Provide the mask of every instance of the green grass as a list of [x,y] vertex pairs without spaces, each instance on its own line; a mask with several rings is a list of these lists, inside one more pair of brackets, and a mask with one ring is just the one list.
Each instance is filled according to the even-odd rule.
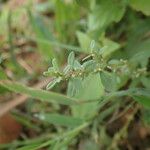
[[[140,113],[139,120],[142,127],[147,127],[147,134],[149,130],[150,94],[150,33],[150,8],[148,0],[144,0],[143,2],[131,0],[132,1],[124,0],[120,1],[112,0],[48,0],[42,2],[28,1],[20,5],[13,5],[13,1],[3,2],[0,12],[0,92],[0,106],[8,107],[9,103],[8,100],[12,101],[19,98],[18,94],[25,96],[25,102],[19,107],[11,108],[10,112],[23,128],[18,138],[10,143],[4,143],[0,145],[0,149],[16,150],[39,150],[43,148],[47,150],[97,150],[101,149],[112,150],[120,150],[127,146],[121,141],[127,141],[130,136],[130,125],[136,128],[136,119]],[[35,85],[42,82],[44,83],[46,78],[45,75],[52,79],[50,83],[44,84],[44,89],[38,89]],[[142,150],[149,146],[149,142],[142,147],[137,147]],[[116,122],[122,120],[125,120],[122,125]],[[131,141],[130,148],[135,149],[134,145]],[[115,128],[115,124],[118,129],[116,132]],[[140,139],[142,137],[135,137]]]

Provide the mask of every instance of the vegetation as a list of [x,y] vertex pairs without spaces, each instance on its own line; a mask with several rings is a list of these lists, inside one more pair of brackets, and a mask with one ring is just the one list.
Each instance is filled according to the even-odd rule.
[[149,117],[150,111],[150,0],[46,0],[8,0],[1,2],[0,17],[0,88],[0,149],[5,150],[92,150],[148,150],[150,147],[150,121]]

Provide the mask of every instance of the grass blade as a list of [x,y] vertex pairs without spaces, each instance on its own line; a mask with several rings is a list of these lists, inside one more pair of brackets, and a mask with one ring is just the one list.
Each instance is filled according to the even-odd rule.
[[83,120],[79,118],[77,118],[70,116],[58,114],[44,113],[40,114],[39,113],[38,118],[40,118],[42,120],[51,124],[64,126],[67,127],[76,127],[82,124],[83,124]]
[[53,103],[55,103],[67,105],[72,105],[77,104],[77,103],[76,99],[70,98],[66,96],[59,94],[58,94],[54,92],[50,92],[39,89],[36,89],[28,87],[18,83],[9,81],[7,80],[2,80],[4,81],[0,81],[0,85],[10,90],[11,91],[22,94],[25,94],[31,97],[45,101]]

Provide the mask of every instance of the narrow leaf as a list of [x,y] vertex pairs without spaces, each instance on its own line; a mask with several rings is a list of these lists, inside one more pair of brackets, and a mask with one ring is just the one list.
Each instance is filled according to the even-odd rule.
[[68,127],[75,127],[80,125],[84,122],[83,121],[82,119],[69,116],[57,114],[43,113],[38,116],[41,120],[42,120],[55,125],[60,125]]
[[55,78],[54,80],[53,80],[49,83],[48,84],[46,87],[47,90],[52,89],[55,85],[57,82]]
[[75,55],[74,52],[71,52],[68,57],[68,64],[73,67],[75,59]]
[[144,107],[149,108],[150,108],[150,97],[144,96],[133,96],[134,100],[135,100],[144,106]]
[[59,67],[56,59],[55,58],[52,60],[52,64],[55,71],[59,71]]
[[11,91],[22,94],[25,94],[31,97],[42,100],[43,101],[54,103],[62,104],[67,105],[72,105],[77,104],[77,100],[60,94],[58,94],[54,92],[50,92],[39,89],[37,89],[31,88],[15,82],[11,82],[11,81],[6,80],[4,81],[0,81],[0,85],[10,90]]

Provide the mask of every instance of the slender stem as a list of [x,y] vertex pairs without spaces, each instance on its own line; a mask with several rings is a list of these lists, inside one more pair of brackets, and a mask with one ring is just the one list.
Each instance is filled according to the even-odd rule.
[[69,141],[79,133],[79,132],[90,124],[90,122],[85,122],[85,123],[75,128],[74,129],[67,132],[63,134],[61,134],[57,136],[54,137],[56,138],[47,141],[42,144],[41,144],[34,149],[38,149],[43,148],[50,145],[51,145],[51,144],[61,140],[65,140],[60,144],[66,143],[65,139],[68,137],[72,137],[69,139]]
[[14,52],[13,38],[12,31],[11,33],[12,21],[12,14],[11,9],[8,14],[7,22],[8,26],[8,40],[10,48],[9,48],[12,61],[16,67],[17,65],[18,67],[18,64],[15,57]]

